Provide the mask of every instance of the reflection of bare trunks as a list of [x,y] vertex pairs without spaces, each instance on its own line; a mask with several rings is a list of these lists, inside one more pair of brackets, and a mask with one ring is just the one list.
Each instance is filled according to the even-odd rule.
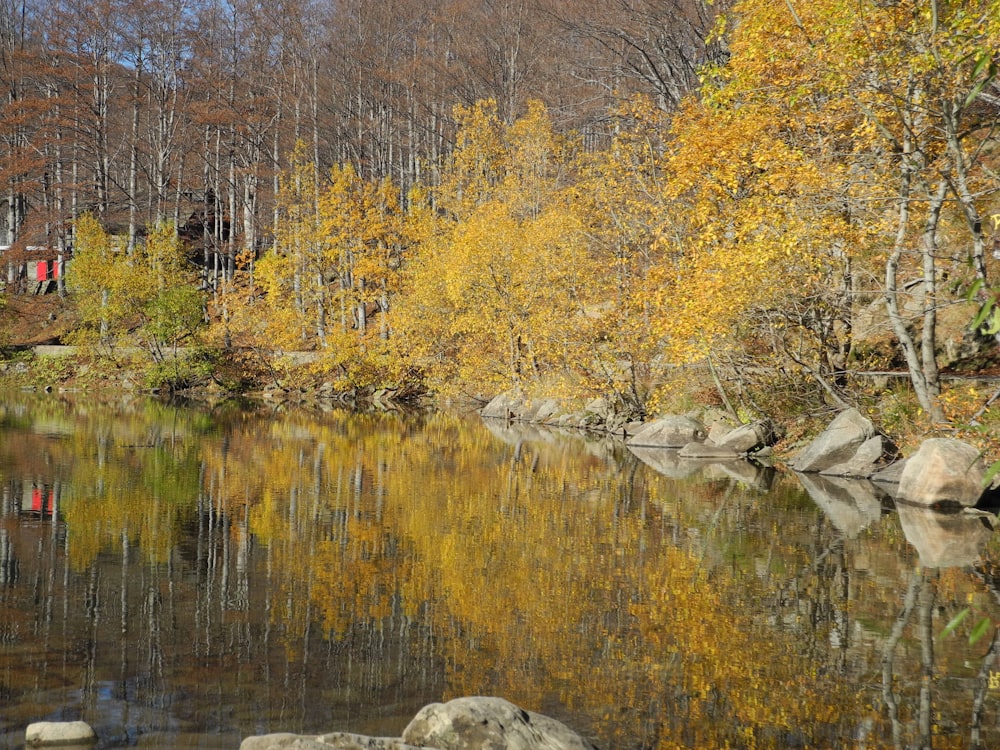
[[13,545],[11,541],[8,529],[0,528],[0,585],[4,585],[13,584],[17,579],[18,564]]
[[895,622],[883,649],[882,670],[883,698],[892,726],[893,741],[894,747],[899,748],[903,747],[902,738],[902,728],[899,717],[899,705],[893,690],[893,678],[895,650],[902,637],[905,627],[911,616],[924,580],[924,575],[915,572],[912,576],[904,601],[903,608]]
[[919,597],[918,625],[921,648],[921,671],[919,712],[918,723],[920,738],[920,747],[929,749],[932,745],[932,697],[931,688],[933,677],[934,656],[933,609],[936,596],[935,584],[940,574],[938,569],[922,568],[922,577],[930,584],[922,588]]
[[975,687],[970,730],[970,749],[978,750],[985,747],[982,740],[981,731],[984,705],[990,683],[990,677],[1000,642],[1000,628],[994,628],[994,635],[989,649],[983,660]]
[[[933,618],[936,599],[936,588],[940,575],[939,569],[920,566],[912,575],[902,609],[884,646],[882,663],[883,675],[883,697],[892,725],[893,743],[896,748],[909,747],[931,748],[933,733],[933,701],[932,686],[934,674],[934,633]],[[913,614],[917,609],[917,637],[921,647],[919,702],[916,717],[917,743],[904,742],[899,702],[893,688],[895,651]],[[973,712],[973,738],[978,737],[978,715],[983,700],[978,687]],[[974,738],[973,747],[979,747]],[[983,670],[988,670],[988,666],[984,664]],[[987,673],[981,671],[981,678]]]

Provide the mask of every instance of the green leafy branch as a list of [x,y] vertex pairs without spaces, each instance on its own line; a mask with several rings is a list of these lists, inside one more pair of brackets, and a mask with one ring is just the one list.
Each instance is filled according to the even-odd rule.
[[[990,626],[994,624],[992,619],[987,616],[983,616],[976,623],[968,637],[969,646],[973,645],[981,639],[989,630]],[[941,632],[939,636],[939,640],[944,638],[956,630],[963,621],[965,621],[972,612],[972,608],[966,607],[957,613],[947,624]]]

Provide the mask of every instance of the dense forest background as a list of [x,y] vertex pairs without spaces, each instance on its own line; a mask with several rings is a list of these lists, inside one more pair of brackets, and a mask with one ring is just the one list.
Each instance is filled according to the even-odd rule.
[[272,243],[277,182],[298,139],[307,143],[307,156],[326,172],[333,164],[351,164],[363,180],[391,179],[404,192],[430,180],[456,142],[455,107],[492,99],[507,125],[526,112],[530,99],[546,102],[558,132],[578,131],[592,149],[608,144],[610,107],[638,91],[650,94],[661,108],[672,109],[697,82],[696,69],[721,53],[721,44],[706,44],[718,8],[691,0],[594,5],[562,1],[389,3],[379,2],[108,1],[86,2],[4,0],[0,22],[5,103],[3,126],[7,245],[26,234],[34,243],[66,241],[67,221],[86,209],[130,237],[161,218],[184,223],[192,204],[226,221],[213,229],[214,239],[258,251]]
[[[2,227],[9,267],[43,246],[72,259],[65,282],[80,319],[68,340],[108,353],[124,342],[144,345],[158,378],[179,386],[211,375],[237,389],[255,381],[312,377],[340,391],[384,389],[488,396],[506,388],[604,398],[639,418],[692,396],[691,382],[735,413],[810,410],[866,401],[872,389],[857,373],[899,369],[908,383],[865,404],[888,428],[919,416],[933,423],[984,418],[991,393],[949,386],[942,371],[963,362],[979,370],[991,361],[1000,324],[991,274],[1000,213],[996,128],[1000,117],[1000,2],[983,0],[649,1],[590,4],[559,0],[411,3],[53,1],[3,1],[0,17]],[[294,376],[276,351],[315,352]],[[204,354],[182,366],[166,355],[178,345]]]

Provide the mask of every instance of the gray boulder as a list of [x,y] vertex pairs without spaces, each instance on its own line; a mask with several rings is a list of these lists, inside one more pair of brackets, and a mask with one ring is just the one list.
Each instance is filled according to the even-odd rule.
[[509,392],[498,394],[480,410],[480,415],[485,418],[506,419],[511,419],[518,418],[518,413],[523,403],[522,399],[516,394]]
[[548,398],[528,401],[524,403],[520,413],[520,418],[528,421],[537,422],[546,422],[560,416],[563,412],[561,405],[554,399]]
[[501,393],[493,399],[479,411],[482,418],[493,419],[516,420],[530,422],[543,423],[556,420],[565,413],[562,406],[557,400],[549,398],[528,399],[515,392]]
[[464,697],[443,704],[435,703],[422,708],[405,729],[401,738],[371,737],[341,732],[335,732],[317,736],[280,733],[248,737],[241,742],[240,750],[364,750],[415,750],[419,748],[439,750],[596,750],[595,746],[558,721],[542,715],[526,711],[500,698],[482,697]]
[[626,441],[628,446],[666,448],[681,448],[693,442],[703,442],[708,434],[705,427],[700,421],[685,416],[670,415],[648,422]]
[[96,741],[96,736],[91,726],[84,721],[72,721],[68,722],[38,722],[30,724],[26,730],[24,743],[28,746],[46,746],[87,745]]
[[892,463],[885,467],[875,472],[871,477],[871,481],[886,485],[898,485],[903,471],[908,459],[902,459]]
[[883,437],[876,434],[860,444],[852,456],[845,461],[825,468],[820,473],[828,476],[862,478],[871,477],[881,463],[887,451],[887,443]]
[[806,473],[822,473],[834,475],[867,478],[880,468],[884,455],[892,447],[876,431],[872,422],[852,408],[841,412],[822,433],[794,458],[790,465],[796,471]]
[[708,426],[706,441],[718,443],[724,440],[735,428],[726,422],[721,420],[716,420]]
[[918,451],[908,459],[900,477],[896,496],[905,501],[922,505],[932,505],[943,502],[954,503],[964,506],[975,506],[984,492],[984,481],[987,470],[980,451],[976,447],[959,440],[948,438],[932,438],[923,441]]
[[444,704],[437,703],[426,706],[417,714],[403,732],[402,739],[413,746],[435,748],[439,750],[471,750],[479,748],[493,750],[596,750],[594,745],[554,719],[527,711],[501,698],[487,697],[465,697],[452,700]]
[[766,447],[773,442],[774,428],[768,419],[754,422],[733,427],[721,421],[714,422],[708,430],[707,435],[703,440],[695,440],[684,445],[679,452],[680,457],[692,458],[728,460],[744,458],[750,453]]
[[774,428],[771,422],[765,419],[737,426],[737,427],[719,430],[719,423],[713,426],[706,441],[714,444],[720,448],[730,450],[738,454],[747,454],[772,444],[774,440]]

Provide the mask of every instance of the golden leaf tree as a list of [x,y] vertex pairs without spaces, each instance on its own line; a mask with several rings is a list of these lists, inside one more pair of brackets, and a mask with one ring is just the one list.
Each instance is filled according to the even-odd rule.
[[935,420],[942,419],[936,331],[938,309],[949,301],[939,282],[943,272],[958,274],[967,262],[972,276],[986,280],[982,219],[985,191],[996,187],[984,162],[983,144],[997,122],[997,113],[981,96],[994,79],[998,28],[996,2],[794,3],[775,4],[746,0],[732,9],[739,20],[729,37],[731,58],[724,67],[706,71],[703,95],[676,118],[670,196],[681,203],[663,238],[683,237],[675,267],[663,267],[661,333],[678,356],[688,358],[709,354],[748,321],[765,321],[770,336],[795,363],[825,385],[837,401],[836,378],[850,352],[851,312],[861,275],[882,279],[866,288],[885,299],[888,317],[922,409]]
[[334,165],[324,185],[317,180],[316,167],[301,142],[291,156],[290,167],[281,175],[278,201],[281,218],[276,225],[274,247],[256,264],[255,281],[263,299],[253,301],[259,312],[246,320],[263,349],[316,350],[320,355],[317,366],[323,375],[334,375],[342,388],[370,387],[398,380],[400,370],[388,347],[390,297],[398,288],[399,271],[404,248],[399,190],[387,179],[376,183],[363,180],[350,164]]
[[545,107],[535,102],[524,117],[507,127],[499,121],[495,103],[486,101],[455,111],[460,127],[457,145],[442,174],[440,187],[410,209],[413,232],[422,239],[409,267],[399,322],[411,353],[424,368],[433,386],[487,394],[570,373],[586,347],[588,320],[585,314],[592,270],[587,263],[584,228],[567,190],[573,162],[571,145],[555,135]]

